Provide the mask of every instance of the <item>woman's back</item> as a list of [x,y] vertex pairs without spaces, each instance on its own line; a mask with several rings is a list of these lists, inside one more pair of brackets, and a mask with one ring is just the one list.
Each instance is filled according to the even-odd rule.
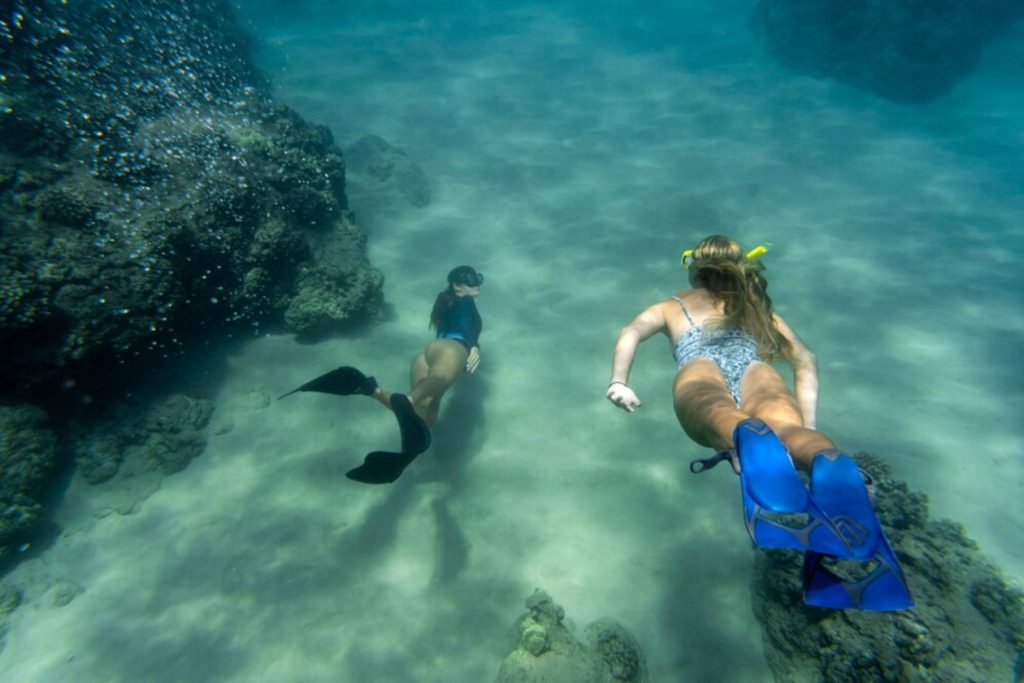
[[716,302],[708,291],[701,289],[683,293],[668,302],[668,309],[677,308],[686,327],[679,336],[672,336],[673,343],[672,352],[679,370],[698,359],[708,359],[718,366],[736,403],[740,404],[742,380],[747,368],[758,359],[758,344],[755,338],[744,330],[734,327],[722,327],[724,303]]
[[671,343],[675,345],[695,326],[703,329],[709,325],[713,327],[724,318],[724,303],[720,300],[716,301],[709,291],[703,288],[697,288],[678,293],[676,296],[662,303],[663,313]]

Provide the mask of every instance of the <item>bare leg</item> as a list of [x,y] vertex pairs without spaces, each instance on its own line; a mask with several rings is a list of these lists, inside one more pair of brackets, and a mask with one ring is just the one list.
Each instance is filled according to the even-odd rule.
[[720,370],[711,360],[699,359],[684,368],[677,376],[674,385],[674,400],[677,417],[684,430],[695,442],[716,450],[733,449],[733,431],[740,422],[751,417],[761,419],[777,434],[789,451],[797,467],[809,470],[814,454],[836,447],[825,434],[804,426],[803,418],[796,401],[782,377],[770,365],[760,362],[752,364],[744,377],[742,388],[743,401],[738,409]]
[[469,354],[459,342],[445,339],[438,339],[429,343],[424,352],[414,362],[410,372],[411,387],[408,396],[418,414],[430,428],[436,422],[441,404],[441,398],[462,372]]
[[798,467],[809,471],[814,455],[822,451],[835,448],[834,443],[824,434],[804,426],[803,417],[796,401],[785,382],[776,370],[766,363],[757,362],[749,367],[743,381],[741,409],[746,413],[765,422],[780,437]]
[[[417,382],[426,377],[429,373],[429,366],[426,360],[424,353],[420,353],[414,359],[410,368],[410,387],[415,386]],[[374,391],[373,398],[389,410],[393,410],[390,401],[392,392],[379,388]]]
[[687,365],[677,374],[673,388],[674,406],[678,420],[689,437],[699,444],[717,450],[727,450],[733,447],[732,433],[737,424],[751,416],[737,408],[723,376],[716,364],[708,359],[699,359]]
[[[464,347],[456,341],[444,339],[430,341],[423,353],[417,355],[410,366],[410,388],[407,395],[416,412],[430,428],[435,423],[439,413],[441,398],[461,373],[465,365],[468,355]],[[390,400],[392,392],[379,388],[373,393],[373,398],[392,411]]]
[[409,386],[412,387],[417,383],[429,375],[429,365],[427,362],[425,353],[419,353],[411,364],[409,376]]
[[373,393],[372,397],[383,405],[386,409],[393,411],[390,402],[391,392],[382,389],[379,386]]

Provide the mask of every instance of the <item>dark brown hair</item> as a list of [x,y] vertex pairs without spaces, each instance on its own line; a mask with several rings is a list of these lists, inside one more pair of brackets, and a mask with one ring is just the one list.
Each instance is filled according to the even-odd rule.
[[457,297],[454,290],[454,285],[450,284],[447,288],[439,293],[436,298],[430,317],[430,326],[438,330],[445,316]]

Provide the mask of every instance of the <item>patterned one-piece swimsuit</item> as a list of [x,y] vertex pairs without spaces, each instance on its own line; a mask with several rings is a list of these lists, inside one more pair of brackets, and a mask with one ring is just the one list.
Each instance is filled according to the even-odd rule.
[[676,343],[673,352],[679,370],[696,358],[707,358],[713,361],[720,369],[737,406],[741,403],[741,390],[744,373],[751,363],[758,360],[756,340],[744,331],[736,328],[720,330],[710,329],[703,325],[696,325],[680,297],[673,297],[679,304],[691,327]]

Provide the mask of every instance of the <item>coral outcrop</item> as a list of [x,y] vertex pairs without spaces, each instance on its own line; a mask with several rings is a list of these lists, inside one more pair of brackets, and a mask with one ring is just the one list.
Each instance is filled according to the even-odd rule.
[[1024,15],[1024,4],[1016,0],[938,0],[895,2],[884,0],[850,0],[842,2],[809,2],[805,0],[760,0],[753,14],[753,28],[767,51],[792,70],[819,77],[828,77],[900,103],[925,102],[948,92],[973,69],[983,45],[1013,21]]
[[949,521],[929,521],[927,497],[910,491],[904,482],[892,480],[887,464],[863,454],[856,456],[860,465],[874,476],[877,490],[876,507],[904,569],[917,606],[910,610],[888,613],[817,609],[804,606],[801,600],[801,563],[798,554],[786,551],[758,551],[753,605],[764,632],[768,660],[778,682],[817,681],[832,683],[858,683],[862,681],[921,682],[979,682],[1013,679],[1024,648],[1024,593],[1011,587],[965,535],[961,527]]
[[0,651],[5,645],[5,640],[8,627],[8,619],[21,603],[22,597],[20,593],[15,588],[7,586],[0,586]]
[[366,135],[345,149],[350,170],[359,175],[364,176],[379,184],[392,184],[411,206],[421,208],[429,205],[432,197],[432,189],[429,179],[421,168],[410,159],[404,150],[393,146],[381,137],[374,135]]
[[221,337],[281,329],[310,337],[381,317],[383,276],[367,262],[365,237],[347,207],[344,158],[327,127],[313,125],[271,99],[267,83],[250,62],[247,41],[227,0],[149,0],[143,3],[102,0],[7,0],[0,15],[0,341],[0,479],[0,568],[45,521],[45,492],[60,471],[62,443],[89,482],[109,480],[125,463],[168,475],[186,466],[204,447],[210,404],[177,396],[149,407],[150,383],[174,358],[187,357]]
[[20,406],[0,406],[0,569],[13,558],[18,548],[39,531],[45,520],[42,502],[49,487],[49,480],[60,464],[62,450],[54,427],[45,412],[36,407],[24,405]]
[[51,403],[58,394],[80,402],[143,372],[219,331],[281,328],[309,336],[328,332],[380,316],[382,275],[367,263],[364,238],[347,208],[344,161],[327,128],[312,125],[270,99],[265,82],[249,62],[245,39],[226,0],[155,0],[147,3],[16,1],[0,20],[0,273],[3,283],[0,301],[0,396]]
[[585,629],[583,644],[575,638],[566,622],[564,610],[544,591],[538,589],[526,602],[528,612],[520,616],[512,632],[513,649],[502,664],[496,683],[642,683],[647,681],[646,663],[638,643],[626,629],[612,619],[604,618],[596,621]]
[[172,474],[185,468],[190,461],[202,453],[206,446],[208,425],[213,412],[213,405],[208,401],[173,393],[161,401],[154,403],[140,413],[134,410],[124,410],[108,422],[93,426],[89,432],[77,435],[74,447],[79,472],[88,483],[96,484],[112,479],[125,460],[133,460],[135,470],[159,470],[165,474]]

